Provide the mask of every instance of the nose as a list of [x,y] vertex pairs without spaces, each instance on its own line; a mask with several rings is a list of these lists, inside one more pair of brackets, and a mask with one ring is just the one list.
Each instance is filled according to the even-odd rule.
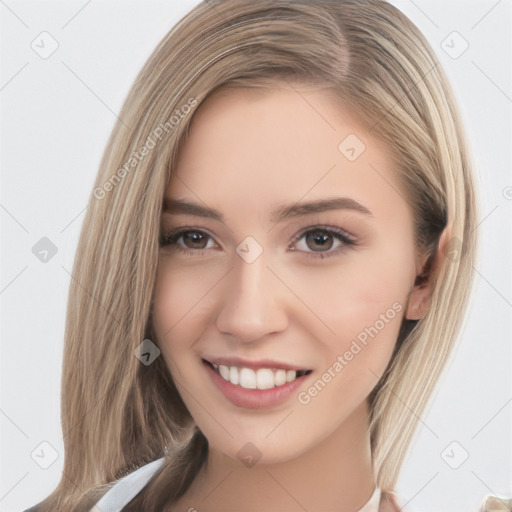
[[288,326],[288,318],[285,305],[286,297],[286,290],[283,284],[267,266],[264,252],[256,261],[249,263],[236,255],[234,267],[227,276],[223,286],[220,303],[221,307],[216,320],[217,329],[224,334],[228,334],[240,342],[250,343],[272,333],[283,331]]

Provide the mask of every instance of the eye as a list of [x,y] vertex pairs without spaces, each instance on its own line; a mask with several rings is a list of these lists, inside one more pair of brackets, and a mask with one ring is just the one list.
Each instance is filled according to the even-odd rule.
[[[327,257],[334,256],[347,249],[347,247],[356,245],[356,241],[352,236],[338,228],[322,226],[313,226],[295,236],[288,248],[290,250],[305,253],[306,257],[317,258],[323,259]],[[209,234],[201,230],[195,229],[185,229],[181,227],[162,236],[159,243],[163,247],[168,246],[170,250],[175,250],[187,255],[194,256],[200,256],[204,254],[206,250],[217,247],[212,238]]]
[[196,229],[185,230],[181,229],[181,230],[174,231],[166,234],[161,238],[160,243],[161,247],[167,246],[189,255],[199,255],[203,254],[203,250],[210,249],[213,247],[208,245],[208,238],[211,242],[212,240],[211,236],[204,232]]
[[[339,228],[318,226],[302,232],[294,238],[292,245],[288,248],[294,251],[293,245],[296,244],[299,246],[299,250],[306,253],[307,257],[319,258],[323,259],[327,257],[333,256],[343,251],[349,246],[355,245],[356,243],[353,237],[342,231]],[[332,251],[333,246],[338,246]]]

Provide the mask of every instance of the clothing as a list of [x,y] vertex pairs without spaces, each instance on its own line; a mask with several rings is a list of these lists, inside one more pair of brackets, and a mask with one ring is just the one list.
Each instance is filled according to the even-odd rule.
[[378,512],[379,505],[381,496],[381,492],[379,488],[376,488],[370,499],[358,512]]
[[123,477],[110,488],[89,512],[120,512],[146,485],[153,476],[164,465],[165,456],[143,466],[131,473]]
[[[152,477],[160,470],[164,463],[165,458],[163,457],[141,467],[122,478],[111,487],[89,512],[121,512],[124,507],[144,488]],[[368,502],[356,512],[400,512],[398,497],[395,493],[383,493],[377,487]]]

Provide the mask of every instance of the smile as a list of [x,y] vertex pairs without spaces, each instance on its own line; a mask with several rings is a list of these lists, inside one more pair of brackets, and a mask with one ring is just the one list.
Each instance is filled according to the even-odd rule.
[[304,375],[311,373],[311,370],[293,370],[262,368],[256,370],[245,367],[218,365],[211,363],[206,363],[211,365],[222,378],[228,382],[246,389],[260,389],[262,390],[282,386]]
[[303,386],[304,382],[313,371],[302,369],[283,363],[272,361],[246,362],[232,358],[220,358],[213,362],[202,359],[203,364],[213,383],[226,399],[236,406],[247,409],[266,409],[275,407],[285,403]]

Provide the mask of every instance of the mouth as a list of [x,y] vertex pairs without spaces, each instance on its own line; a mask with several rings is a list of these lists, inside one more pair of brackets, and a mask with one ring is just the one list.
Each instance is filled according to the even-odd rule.
[[243,365],[236,365],[218,364],[202,359],[203,364],[211,368],[223,379],[231,384],[245,389],[262,390],[266,390],[283,386],[312,373],[312,369],[297,369],[274,367],[271,366],[267,367],[251,368]]

